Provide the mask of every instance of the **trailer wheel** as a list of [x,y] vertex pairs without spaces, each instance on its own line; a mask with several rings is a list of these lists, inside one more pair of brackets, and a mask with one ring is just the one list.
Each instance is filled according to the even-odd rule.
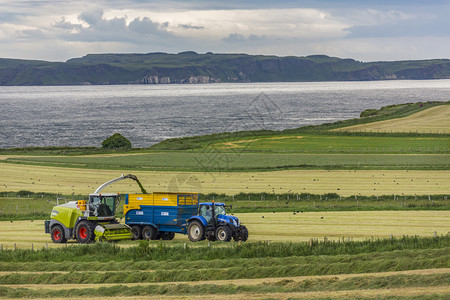
[[67,241],[64,234],[64,230],[61,225],[56,225],[52,228],[51,233],[51,237],[53,242],[56,243],[64,243]]
[[135,240],[139,240],[142,239],[142,227],[138,225],[135,225],[131,227],[131,230],[133,238],[131,239]]
[[83,221],[79,222],[76,228],[76,238],[79,243],[91,243],[95,240],[95,235],[94,231],[95,227],[93,223],[88,221]]
[[175,233],[173,232],[166,232],[162,235],[161,239],[164,240],[173,240],[174,236],[175,238]]
[[230,241],[232,237],[232,233],[229,227],[227,226],[219,226],[217,230],[216,231],[216,239],[219,241],[226,242]]
[[203,240],[205,237],[205,233],[204,226],[198,221],[193,221],[189,224],[188,231],[188,237],[190,241],[195,242]]
[[142,230],[142,238],[146,240],[156,240],[158,236],[158,231],[152,226],[145,226]]

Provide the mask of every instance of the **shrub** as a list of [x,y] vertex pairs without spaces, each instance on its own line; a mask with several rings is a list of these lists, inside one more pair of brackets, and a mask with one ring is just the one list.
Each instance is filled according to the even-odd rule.
[[120,134],[116,133],[111,136],[103,141],[102,143],[102,147],[108,149],[129,149],[132,147],[131,142]]
[[374,116],[378,114],[379,110],[375,109],[367,109],[362,112],[361,111],[360,117],[363,117]]

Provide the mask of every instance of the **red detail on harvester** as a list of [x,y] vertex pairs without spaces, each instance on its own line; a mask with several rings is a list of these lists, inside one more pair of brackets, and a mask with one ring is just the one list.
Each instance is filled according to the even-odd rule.
[[61,238],[61,232],[58,230],[54,230],[53,235],[54,240],[60,240]]
[[87,229],[85,227],[81,227],[79,230],[79,234],[80,238],[85,239],[87,236]]

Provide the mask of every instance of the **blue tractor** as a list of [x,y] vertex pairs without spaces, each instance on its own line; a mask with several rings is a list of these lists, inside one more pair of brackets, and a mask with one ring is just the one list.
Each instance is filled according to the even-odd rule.
[[237,217],[226,214],[225,205],[224,203],[209,202],[199,203],[198,215],[192,216],[188,221],[189,225],[188,226],[187,233],[190,241],[194,242],[206,239],[210,241],[230,241],[232,238],[236,241],[247,241],[249,233],[246,226],[242,225]]

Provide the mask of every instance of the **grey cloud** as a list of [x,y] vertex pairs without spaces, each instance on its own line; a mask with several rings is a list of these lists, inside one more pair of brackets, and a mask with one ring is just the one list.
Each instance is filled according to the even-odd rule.
[[159,35],[164,34],[162,35],[168,34],[166,30],[169,24],[168,22],[160,23],[155,22],[151,21],[148,17],[144,17],[142,20],[138,18],[135,18],[128,26],[129,30],[136,33],[141,34],[154,34]]
[[231,34],[225,38],[222,39],[222,41],[230,43],[235,43],[246,42],[250,41],[251,42],[263,41],[266,40],[266,36],[264,35],[259,35],[251,34],[247,37],[241,34],[233,33],[235,34]]
[[103,9],[97,9],[92,11],[88,11],[81,13],[78,17],[79,19],[86,22],[91,25],[95,24],[103,19]]
[[189,24],[179,24],[179,27],[185,29],[191,29],[200,30],[206,28],[203,26],[196,26]]
[[346,37],[351,38],[368,38],[391,37],[403,37],[410,36],[408,37],[429,36],[446,36],[450,35],[450,21],[443,18],[436,18],[432,20],[426,20],[418,18],[405,20],[395,22],[378,24],[374,25],[366,26],[363,25],[350,27],[345,30],[349,33]]
[[52,27],[57,28],[70,30],[75,29],[81,30],[80,29],[83,27],[79,24],[74,24],[66,21],[66,20],[63,16],[62,19],[60,21],[53,24],[52,23]]
[[258,35],[252,34],[247,38],[251,41],[261,41],[266,40],[266,36],[264,35],[260,36],[262,35]]
[[222,39],[223,41],[228,42],[234,43],[237,42],[244,42],[246,41],[246,37],[243,35],[235,33],[231,34],[229,34],[229,36],[225,38]]
[[[172,35],[166,30],[169,24],[168,22],[162,23],[154,22],[146,16],[142,19],[136,18],[127,25],[126,18],[120,18],[104,19],[102,13],[98,12],[93,14],[89,13],[84,13],[80,14],[80,19],[84,20],[89,23],[89,26],[84,27],[79,24],[75,24],[68,22],[63,18],[52,26],[55,28],[66,29],[76,29],[78,32],[67,33],[67,31],[59,35],[62,39],[66,40],[86,42],[122,42],[140,44],[145,44],[151,42],[152,39],[147,38],[149,35],[157,38],[162,36],[167,37]],[[100,19],[97,17],[102,16]]]

